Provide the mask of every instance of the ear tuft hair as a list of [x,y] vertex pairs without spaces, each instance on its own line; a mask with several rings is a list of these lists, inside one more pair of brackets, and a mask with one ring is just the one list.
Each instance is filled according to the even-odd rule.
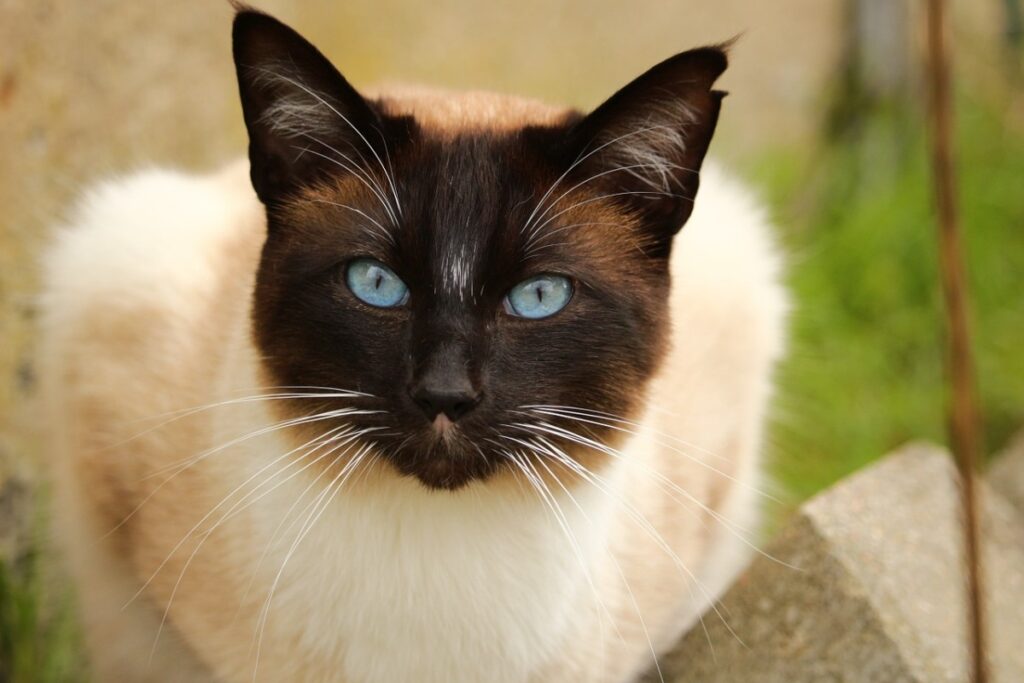
[[651,231],[652,253],[667,255],[672,237],[690,216],[699,183],[699,171],[715,129],[722,100],[726,94],[711,87],[727,67],[726,45],[687,51],[665,60],[624,87],[573,127],[569,134],[565,158],[576,167],[574,173],[634,210]]

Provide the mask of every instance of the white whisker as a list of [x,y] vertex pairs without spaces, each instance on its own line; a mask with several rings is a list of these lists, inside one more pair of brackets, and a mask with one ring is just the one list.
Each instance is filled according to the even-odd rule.
[[582,417],[573,413],[576,409],[566,409],[555,406],[522,406],[528,411],[550,417],[558,417],[580,423],[598,426],[631,435],[640,435],[638,431],[620,425],[626,425],[640,429],[648,429],[655,438],[656,443],[687,458],[696,464],[733,483],[773,502],[781,504],[780,500],[754,486],[718,469],[696,456],[666,442],[665,440],[675,441],[711,457],[724,461],[728,459],[673,436],[653,429],[646,425],[605,414],[595,417],[584,413]]
[[[605,142],[588,152],[577,157],[571,165],[558,177],[541,198],[534,209],[528,217],[521,230],[525,232],[529,228],[537,213],[551,194],[564,179],[578,166],[587,159],[610,146],[635,135],[641,135],[660,126],[653,126],[646,128],[634,129]],[[542,219],[553,204],[548,206],[541,215],[536,217],[536,221]]]
[[305,137],[329,150],[348,163],[343,165],[336,159],[323,155],[322,158],[333,162],[354,174],[377,198],[381,203],[393,224],[398,228],[399,222],[391,206],[384,190],[372,175],[349,156],[327,143],[307,133]]
[[[323,475],[327,473],[328,468],[325,468],[300,492],[296,499],[285,512],[272,533],[251,574],[245,590],[239,602],[239,610],[242,607],[250,591],[259,570],[273,544],[280,534],[287,534],[309,506],[301,510],[298,517],[282,531],[282,527],[295,509],[305,497],[308,492],[314,487]],[[349,446],[345,451],[336,457],[335,462],[346,456],[351,448],[349,444],[363,434],[359,433],[352,438],[345,441],[341,446]]]
[[266,390],[294,389],[315,389],[318,393],[300,392],[283,392],[251,395],[218,401],[193,407],[177,409],[129,421],[127,424],[152,420],[163,420],[157,424],[122,440],[97,449],[102,452],[122,446],[174,422],[211,409],[257,402],[306,399],[359,398],[378,398],[370,394],[359,392],[331,389],[327,387],[265,387]]
[[[528,466],[528,462],[524,456],[503,449],[502,454],[515,464],[518,470],[522,472],[551,512],[553,517],[568,541],[584,574],[585,579],[599,608],[611,624],[621,640],[625,643],[625,639],[619,628],[615,619],[600,596],[600,592],[593,580],[589,565],[568,520],[558,505],[554,497],[534,470],[532,474]],[[584,514],[585,519],[593,527],[593,522]]]
[[549,240],[556,235],[574,228],[592,226],[621,227],[620,223],[592,221],[588,222],[577,223],[561,226],[556,229],[543,233],[536,239],[529,241],[525,250],[527,257],[543,248],[549,248],[551,245],[544,245],[544,240]]
[[[193,529],[189,531],[176,548],[193,535],[207,518],[250,482],[271,467],[301,449],[314,446],[268,477],[233,504],[203,535],[185,562],[173,587],[159,625],[153,647],[154,653],[172,604],[181,583],[190,565],[204,544],[222,524],[239,514],[315,464],[373,429],[366,429],[353,433],[348,425],[342,425],[314,438],[271,461],[226,495]],[[328,444],[336,445],[249,502],[245,502],[270,481]],[[337,457],[344,457],[343,453]]]
[[[142,586],[136,592],[124,606],[125,608],[141,595],[152,582],[160,571],[174,554],[194,531],[200,526],[217,510],[219,506],[206,514],[181,541],[179,541]],[[122,525],[133,515],[165,485],[176,476],[196,463],[194,461],[185,468],[180,470],[160,483],[140,504],[133,509],[125,519],[120,522],[118,526]],[[258,434],[269,433],[283,427],[272,425],[235,440],[223,446],[204,453],[201,457],[207,457],[211,454],[235,443],[239,443]],[[329,419],[337,416],[338,410],[331,413],[324,414],[296,421],[297,420],[285,421],[293,424],[304,424],[320,420]],[[286,454],[280,457],[285,457],[290,454]]]
[[751,532],[725,518],[719,513],[708,506],[647,464],[630,459],[616,449],[595,440],[545,422],[535,424],[517,423],[513,424],[528,431],[539,430],[547,434],[563,438],[605,454],[617,459],[629,462],[639,467],[650,476],[654,477],[660,482],[699,507],[719,523],[736,538],[756,553],[780,565],[796,571],[802,571],[797,567],[793,566],[766,552],[748,539]]
[[363,211],[349,205],[320,198],[316,198],[309,201],[346,209],[362,216],[374,224],[375,228],[372,232],[380,236],[390,244],[394,244],[394,238],[384,226]]
[[[665,679],[658,660],[657,653],[650,635],[649,629],[647,625],[634,592],[625,574],[612,549],[606,546],[607,555],[614,565],[626,589],[647,642],[655,668],[661,683],[665,683]],[[589,519],[582,507],[567,488],[541,457],[537,461],[565,493],[585,518]],[[539,451],[531,449],[539,455],[544,455]],[[556,463],[561,461],[556,458]]]
[[366,456],[369,451],[369,444],[360,449],[318,496],[311,511],[288,551],[272,584],[257,624],[258,633],[256,643],[256,652],[252,679],[254,683],[257,679],[259,663],[264,633],[274,595],[279,582],[290,559],[301,542],[308,534],[344,485],[354,468],[358,466]]
[[649,190],[634,190],[630,191],[622,191],[604,194],[589,198],[579,201],[564,209],[550,216],[533,229],[533,234],[539,233],[546,226],[561,216],[577,208],[600,201],[617,197],[628,196],[640,196],[644,197],[659,196],[670,196],[688,200],[685,196],[665,191]]
[[[548,452],[556,461],[569,468],[586,481],[619,504],[631,518],[673,562],[678,570],[685,575],[684,581],[689,580],[701,593],[704,599],[722,621],[728,631],[743,645],[743,641],[733,630],[718,608],[702,582],[694,575],[648,519],[638,510],[615,491],[614,487],[603,478],[573,459],[560,449],[554,446],[554,450]],[[709,639],[709,646],[713,647]]]
[[258,69],[264,74],[284,81],[301,90],[339,117],[343,121],[355,132],[373,155],[380,166],[390,186],[398,214],[402,213],[400,202],[395,184],[388,171],[376,150],[369,142],[363,133],[341,112],[320,95],[300,82],[287,76],[268,69]]
[[[563,199],[579,188],[591,182],[614,173],[626,171],[627,172],[638,168],[651,167],[651,163],[646,163],[627,166],[620,166],[600,171],[577,183],[565,191],[557,198],[550,203],[549,210],[555,206]],[[542,227],[551,221],[546,219],[544,222],[531,228],[527,235],[527,242],[531,241]],[[543,214],[537,220],[544,218]]]
[[384,410],[365,410],[350,408],[342,408],[284,420],[232,439],[226,443],[185,459],[152,471],[141,479],[142,482],[165,473],[171,470],[177,470],[159,485],[162,486],[168,481],[203,459],[249,440],[263,436],[276,431],[346,416],[383,414]]

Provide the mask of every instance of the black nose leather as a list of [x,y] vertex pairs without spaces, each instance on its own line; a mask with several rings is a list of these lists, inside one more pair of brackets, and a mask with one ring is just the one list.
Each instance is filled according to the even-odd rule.
[[454,422],[469,412],[479,403],[480,395],[468,382],[451,384],[433,383],[428,381],[420,383],[413,387],[410,393],[414,401],[420,408],[429,420],[433,421],[439,414],[444,413],[450,420]]

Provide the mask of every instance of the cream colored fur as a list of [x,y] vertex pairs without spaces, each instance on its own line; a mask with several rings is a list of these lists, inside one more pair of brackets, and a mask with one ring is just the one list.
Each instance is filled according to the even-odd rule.
[[[763,213],[745,189],[707,163],[693,216],[676,241],[673,254],[672,351],[649,393],[650,407],[616,459],[601,474],[610,481],[610,493],[580,484],[554,492],[575,544],[537,496],[516,487],[474,484],[453,494],[432,492],[386,471],[356,472],[290,556],[277,584],[257,656],[256,629],[262,608],[306,516],[298,514],[323,488],[311,470],[274,479],[282,485],[206,534],[265,468],[299,443],[281,430],[214,452],[167,481],[174,464],[276,421],[262,401],[210,409],[150,431],[162,413],[255,393],[263,382],[249,332],[249,306],[265,222],[242,163],[208,177],[153,170],[108,183],[88,194],[45,258],[44,368],[59,537],[78,590],[84,627],[97,681],[205,681],[476,682],[630,681],[689,627],[745,564],[758,520],[759,452],[772,366],[782,351],[786,298],[779,284],[780,266]],[[476,93],[455,109],[460,115],[491,102]],[[167,619],[155,649],[156,633],[168,603]],[[295,526],[278,526],[290,508]],[[667,480],[687,493],[671,492]]]

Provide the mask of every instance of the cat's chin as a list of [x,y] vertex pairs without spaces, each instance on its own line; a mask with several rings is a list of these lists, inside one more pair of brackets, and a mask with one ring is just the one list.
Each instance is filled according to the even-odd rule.
[[434,448],[431,452],[410,458],[397,458],[392,461],[400,474],[414,478],[428,489],[442,491],[458,491],[474,482],[488,480],[495,472],[498,464],[477,452],[467,454]]
[[422,485],[431,490],[444,491],[457,491],[476,481],[482,481],[488,477],[468,472],[465,468],[459,468],[449,463],[437,462],[423,468],[413,475]]

